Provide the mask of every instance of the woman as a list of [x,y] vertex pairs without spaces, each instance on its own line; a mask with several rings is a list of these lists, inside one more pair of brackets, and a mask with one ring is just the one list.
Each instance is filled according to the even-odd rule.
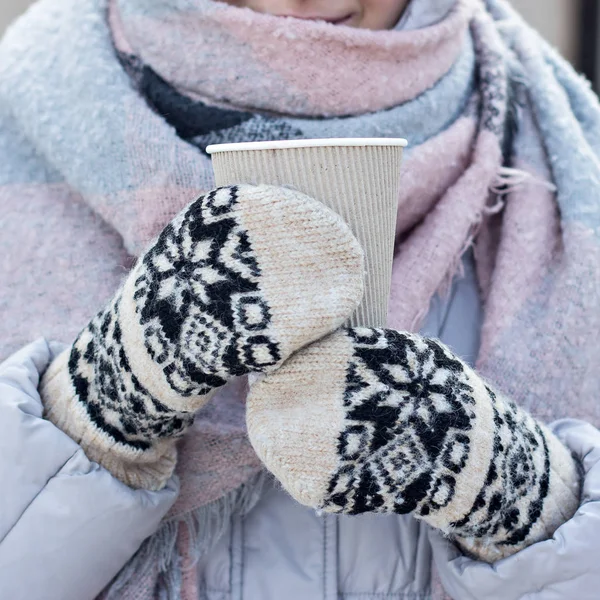
[[[597,146],[600,112],[592,92],[503,2],[470,0],[237,2],[235,7],[208,0],[63,0],[39,3],[9,30],[0,49],[1,166],[3,221],[3,357],[17,351],[0,369],[3,504],[0,549],[0,590],[5,598],[93,598],[103,590],[108,598],[364,598],[441,597],[440,580],[453,598],[591,598],[595,597],[600,436],[592,425],[598,424],[598,255]],[[213,142],[350,136],[410,138],[399,215],[389,324],[386,330],[338,329],[362,298],[362,252],[347,227],[315,201],[288,190],[243,186],[214,191],[206,146]],[[540,423],[566,417],[583,420],[555,422],[552,433]]]

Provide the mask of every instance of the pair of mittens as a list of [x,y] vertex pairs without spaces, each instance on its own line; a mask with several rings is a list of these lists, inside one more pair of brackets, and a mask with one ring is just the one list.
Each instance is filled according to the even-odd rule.
[[72,345],[53,362],[42,378],[41,391],[46,417],[79,443],[89,458],[109,469],[118,479],[135,488],[161,489],[172,474],[176,463],[176,441],[193,422],[195,412],[232,378],[251,373],[268,373],[277,369],[294,352],[340,327],[355,310],[363,294],[364,265],[362,249],[342,219],[317,201],[293,190],[262,185],[219,188],[196,200],[173,219],[138,262],[114,297],[87,325]]
[[261,460],[298,502],[322,511],[354,515],[368,512],[405,514],[410,513],[446,533],[469,554],[491,563],[548,537],[574,514],[579,505],[580,474],[572,455],[550,431],[509,400],[494,392],[475,372],[438,341],[389,329],[344,328],[296,353],[273,374],[261,378],[253,384],[246,407],[250,439]]

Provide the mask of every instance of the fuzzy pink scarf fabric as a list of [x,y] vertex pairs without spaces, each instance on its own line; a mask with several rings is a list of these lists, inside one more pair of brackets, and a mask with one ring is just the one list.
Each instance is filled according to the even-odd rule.
[[[331,116],[360,114],[384,110],[419,96],[447,73],[460,54],[469,23],[478,6],[470,0],[461,0],[446,19],[428,29],[409,32],[356,30],[269,16],[211,1],[201,0],[192,12],[174,10],[172,2],[157,3],[164,9],[156,16],[135,9],[135,3],[112,0],[109,4],[109,21],[117,50],[138,57],[186,96],[222,107],[283,114]],[[178,471],[183,491],[169,518],[179,518],[226,495],[262,468],[246,437],[240,382],[236,388],[230,386],[198,415],[194,428],[181,443]],[[437,203],[445,188],[454,183],[470,162],[470,147],[477,136],[476,120],[464,117],[421,148],[409,162],[421,168],[408,169],[399,203],[398,235],[410,230]],[[416,307],[413,315],[403,317],[409,326],[416,326],[418,318],[426,312],[429,300],[440,284],[433,279],[444,277],[457,266],[442,259],[440,266],[446,273],[433,275],[429,290],[414,290],[419,296],[406,305]],[[487,182],[495,176],[499,160],[497,141],[493,135],[486,135],[491,149],[479,194],[470,194],[482,207],[485,203]],[[449,158],[436,181],[424,187],[422,174],[428,167],[426,156],[446,154]],[[468,220],[479,220],[473,207],[467,208],[466,231],[456,232],[454,247],[448,255],[458,262],[469,229]],[[165,225],[165,216],[157,213],[147,226],[143,241],[136,244],[138,249]],[[198,159],[203,168],[210,169],[209,161]]]
[[[420,29],[373,32],[262,15],[209,0],[110,0],[65,0],[61,15],[33,15],[26,36],[16,29],[3,41],[0,72],[3,89],[9,89],[11,124],[0,139],[2,146],[15,149],[18,130],[28,144],[19,157],[22,163],[3,205],[3,218],[10,222],[7,233],[3,276],[11,293],[0,298],[6,318],[4,340],[10,349],[41,334],[67,342],[113,292],[132,260],[181,208],[214,185],[210,161],[202,149],[211,141],[301,137],[404,135],[411,143],[403,169],[389,327],[416,330],[435,293],[446,289],[466,248],[474,247],[485,316],[477,368],[490,382],[545,421],[574,416],[600,425],[600,143],[600,107],[590,89],[502,0],[458,0],[435,21]],[[244,380],[226,389],[202,412],[181,445],[178,472],[183,487],[179,499],[161,530],[146,543],[107,593],[118,599],[153,599],[159,591],[185,598],[196,597],[194,557],[206,550],[230,512],[248,510],[255,497],[250,490],[262,467],[245,435]],[[182,111],[220,109],[229,125],[205,129],[158,106],[163,98],[177,98]],[[150,73],[162,93],[150,99],[146,85]],[[116,55],[129,60],[127,77]],[[36,47],[41,39],[49,41],[42,54]]]
[[[543,420],[572,415],[599,422],[598,376],[591,372],[599,357],[596,341],[589,335],[600,328],[597,308],[600,255],[598,241],[588,220],[561,221],[561,202],[576,202],[562,186],[539,111],[546,99],[522,82],[534,76],[543,80],[541,94],[556,95],[543,117],[554,126],[561,107],[572,112],[536,37],[501,3],[486,8],[479,0],[458,0],[453,10],[439,23],[418,31],[369,32],[276,18],[211,2],[199,2],[195,11],[169,11],[168,15],[126,14],[114,0],[111,19],[117,49],[139,57],[181,93],[195,100],[223,107],[295,117],[316,116],[323,118],[365,114],[398,107],[420,97],[445,77],[464,51],[466,39],[475,47],[475,84],[466,107],[446,128],[414,148],[408,156],[399,204],[397,253],[394,265],[389,327],[415,330],[426,313],[433,294],[444,289],[456,273],[462,253],[470,244],[475,246],[479,279],[486,309],[478,367],[484,375]],[[261,468],[243,434],[243,418],[228,422],[237,399],[231,395],[199,417],[195,431],[182,443],[179,469],[184,491],[171,516],[183,517],[232,490]],[[186,557],[193,546],[190,530],[180,531],[180,552]],[[182,581],[191,598],[197,585],[193,568]],[[504,20],[510,33],[504,40],[492,16]],[[584,101],[596,105],[588,93]],[[554,55],[559,68],[567,69]],[[587,347],[585,356],[576,351]]]

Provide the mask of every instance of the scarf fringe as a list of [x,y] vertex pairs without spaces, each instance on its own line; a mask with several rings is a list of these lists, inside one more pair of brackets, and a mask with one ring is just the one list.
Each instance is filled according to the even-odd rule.
[[142,580],[154,569],[158,569],[158,574],[155,592],[152,597],[161,600],[180,600],[183,576],[181,556],[177,544],[181,525],[187,526],[189,532],[191,564],[188,568],[195,567],[199,559],[208,553],[225,533],[233,515],[245,515],[254,507],[261,497],[266,484],[273,477],[266,471],[262,471],[242,485],[228,494],[211,503],[194,510],[184,516],[163,523],[157,532],[145,541],[138,551],[113,581],[102,596],[103,600],[121,600],[123,591],[135,580]]
[[[556,186],[552,183],[523,170],[509,167],[501,167],[491,184],[489,190],[500,199],[509,194],[517,190],[526,184],[534,184],[542,186],[553,192],[557,191]],[[503,203],[500,202],[495,205],[486,208],[486,214],[495,214],[503,209]]]
[[[490,196],[495,198],[495,202],[484,207],[478,218],[473,224],[469,233],[459,253],[453,258],[445,275],[435,293],[444,298],[449,294],[454,280],[464,276],[464,268],[462,260],[463,255],[473,244],[481,228],[484,218],[498,214],[504,209],[507,196],[527,184],[541,185],[552,192],[557,192],[556,186],[552,183],[534,175],[527,171],[515,168],[501,166],[489,187]],[[411,331],[417,331],[425,318],[429,310],[428,306],[421,309],[416,315],[411,325]]]
[[[164,575],[169,567],[178,567],[179,558],[177,554],[176,545],[178,530],[178,522],[164,522],[157,532],[145,541],[134,556],[121,571],[113,581],[103,595],[103,600],[120,600],[122,593],[133,579],[142,580],[147,574],[158,566],[159,572]],[[162,600],[164,596],[158,596]]]
[[[484,218],[498,214],[504,209],[506,202],[506,196],[516,191],[526,184],[540,185],[553,192],[557,192],[557,187],[552,183],[534,175],[527,171],[515,168],[501,166],[489,187],[490,196],[495,197],[495,202],[484,207],[478,218],[473,224],[460,252],[453,258],[445,276],[439,286],[436,293],[442,297],[447,297],[452,288],[452,284],[455,278],[462,278],[464,274],[464,266],[462,260],[463,255],[474,243],[483,223]],[[427,314],[429,306],[420,310],[413,321],[411,331],[417,331]]]
[[244,516],[255,506],[262,496],[266,484],[273,479],[271,474],[267,471],[261,471],[246,483],[227,495],[214,502],[190,512],[178,522],[185,524],[188,528],[190,539],[190,548],[192,560],[192,566],[195,566],[199,559],[210,551],[226,531],[231,519],[235,515]]

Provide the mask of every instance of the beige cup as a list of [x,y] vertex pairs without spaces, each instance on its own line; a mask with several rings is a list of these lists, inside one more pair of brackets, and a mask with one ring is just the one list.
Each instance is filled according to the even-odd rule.
[[402,154],[407,142],[402,139],[341,139],[279,141],[213,145],[206,149],[211,156],[217,186],[224,186],[245,183],[290,186],[322,202],[340,215],[347,222],[364,249],[366,260],[366,283],[363,301],[350,321],[352,325],[382,327],[386,325],[389,299]]

